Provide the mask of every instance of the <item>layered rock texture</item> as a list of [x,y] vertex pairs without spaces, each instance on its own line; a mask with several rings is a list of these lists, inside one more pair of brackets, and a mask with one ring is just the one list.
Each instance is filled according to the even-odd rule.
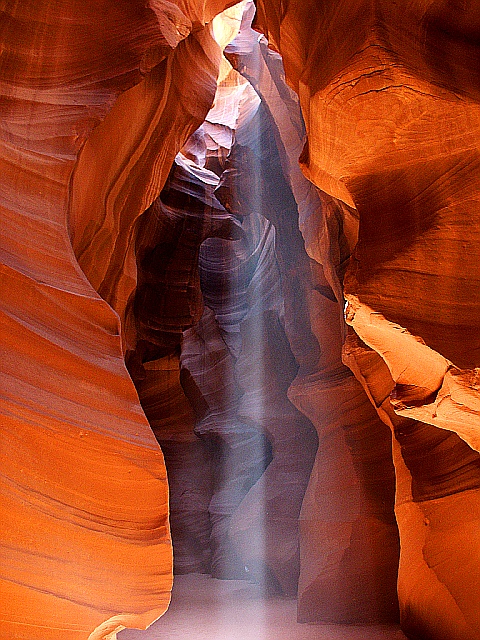
[[[397,617],[396,582],[398,559],[398,534],[393,515],[394,483],[390,438],[360,385],[341,361],[342,332],[340,280],[349,251],[347,237],[343,229],[341,204],[315,189],[300,172],[297,163],[304,134],[303,124],[296,96],[285,85],[280,57],[268,49],[266,41],[245,26],[238,37],[226,50],[227,57],[251,80],[262,99],[263,110],[250,126],[249,135],[239,136],[228,161],[234,166],[249,166],[257,178],[257,192],[252,194],[244,169],[222,177],[225,185],[232,181],[239,207],[260,208],[275,226],[278,238],[277,249],[281,279],[284,284],[285,328],[298,364],[297,374],[288,391],[288,397],[313,423],[318,433],[319,447],[300,518],[300,581],[298,589],[298,615],[300,621],[392,621]],[[327,222],[336,234],[338,261],[329,267],[333,276],[329,284],[322,266],[307,256],[299,228],[299,218],[310,215],[323,217],[328,210],[334,221]],[[264,167],[262,172],[254,171],[257,166]]]
[[480,618],[480,423],[480,332],[478,183],[479,103],[479,12],[473,2],[364,0],[257,0],[256,32],[252,29],[253,2],[210,1],[1,2],[0,90],[2,253],[2,416],[1,635],[7,639],[111,640],[123,626],[146,627],[168,607],[172,577],[171,523],[176,571],[255,580],[276,593],[297,594],[299,621],[386,622],[400,617],[404,631],[413,640],[479,640]]
[[[261,582],[266,588],[295,595],[299,573],[298,517],[318,443],[313,426],[289,401],[286,393],[299,368],[286,333],[286,299],[292,306],[293,294],[284,291],[274,224],[262,214],[279,205],[283,197],[290,198],[289,214],[296,216],[295,202],[282,174],[277,149],[271,159],[274,165],[270,195],[260,184],[265,164],[257,157],[257,197],[265,201],[260,208],[239,195],[252,185],[252,143],[258,149],[260,130],[273,137],[274,129],[253,86],[224,60],[214,104],[202,125],[182,149],[161,195],[145,216],[153,217],[158,233],[146,228],[138,237],[141,258],[134,312],[139,341],[130,362],[143,406],[166,455],[172,490],[171,508],[176,572],[205,571],[218,578],[249,578]],[[164,366],[150,358],[172,349],[174,329],[186,326],[198,304],[199,293],[205,307],[200,321],[184,333],[179,349],[181,370],[176,379],[177,391],[185,393],[194,414],[193,424],[183,413],[173,415],[162,399],[174,390],[166,376],[157,371]],[[181,231],[174,240],[166,231],[165,220],[174,220]],[[147,267],[151,290],[142,286]],[[146,237],[154,249],[144,251]],[[305,307],[305,293],[297,301]],[[271,200],[275,188],[281,196]],[[295,229],[295,217],[289,225]],[[294,320],[290,309],[288,321]]]
[[[479,313],[478,173],[479,109],[478,100],[478,10],[474,3],[440,2],[258,2],[260,22],[271,43],[282,53],[289,83],[298,92],[309,138],[301,159],[305,174],[321,189],[359,212],[359,239],[345,277],[347,321],[353,330],[345,344],[345,359],[362,383],[382,419],[393,430],[394,458],[397,482],[396,513],[401,542],[399,594],[403,627],[412,638],[457,640],[478,638],[480,607],[478,599],[480,549],[478,491],[480,478],[478,429]],[[322,237],[322,221],[305,221],[308,253],[322,264],[330,262],[330,256],[315,238]]]
[[215,94],[221,51],[206,23],[228,3],[58,2],[2,2],[1,87],[2,333],[2,504],[1,635],[5,638],[104,638],[123,626],[147,626],[167,608],[171,583],[171,551],[164,461],[124,365],[126,308],[136,281],[133,242],[136,218],[155,200],[185,139],[202,122]]

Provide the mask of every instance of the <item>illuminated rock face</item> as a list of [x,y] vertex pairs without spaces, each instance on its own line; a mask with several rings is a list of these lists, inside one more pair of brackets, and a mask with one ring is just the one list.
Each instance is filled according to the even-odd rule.
[[220,51],[204,23],[224,7],[222,2],[177,4],[158,2],[52,2],[44,0],[2,5],[1,107],[2,313],[2,464],[1,635],[5,638],[103,638],[121,626],[145,626],[163,613],[168,604],[171,581],[171,548],[168,524],[167,487],[163,458],[143,413],[124,363],[120,322],[136,280],[131,250],[135,220],[159,193],[178,149],[204,118],[215,93]]
[[[346,344],[344,357],[366,389],[383,420],[393,429],[397,485],[396,512],[401,538],[399,593],[403,628],[414,638],[454,640],[480,638],[478,597],[480,546],[478,496],[480,477],[478,429],[479,314],[478,151],[480,108],[478,104],[478,10],[474,3],[362,1],[311,3],[259,2],[260,22],[272,43],[282,53],[289,82],[298,91],[309,137],[302,158],[305,173],[319,188],[355,208],[359,216],[359,239],[345,278],[348,322],[354,331]],[[322,264],[329,263],[329,254],[311,241],[323,233],[309,228],[314,219],[304,227],[308,253]]]
[[[251,80],[262,99],[262,107],[246,129],[239,132],[222,178],[220,192],[229,186],[236,196],[230,199],[239,205],[239,210],[259,210],[275,224],[278,261],[283,285],[285,329],[299,368],[287,394],[295,406],[309,418],[318,432],[318,451],[300,516],[300,578],[298,590],[298,616],[300,621],[393,621],[398,617],[396,590],[398,559],[398,534],[393,512],[394,482],[390,437],[360,385],[341,361],[342,333],[341,308],[335,294],[339,292],[342,259],[327,266],[336,279],[330,285],[321,266],[308,258],[298,226],[300,219],[322,214],[322,208],[332,207],[332,216],[339,215],[339,205],[318,192],[304,177],[296,164],[304,133],[297,99],[285,85],[280,57],[268,49],[266,41],[259,41],[258,34],[244,27],[225,53],[240,71]],[[349,246],[344,232],[338,229],[339,241]],[[257,176],[254,189],[249,179],[251,174]]]
[[[159,198],[146,214],[137,235],[139,272],[133,315],[137,332],[137,347],[129,362],[142,404],[166,455],[172,490],[171,502],[176,572],[203,570],[222,578],[252,578],[284,593],[296,594],[299,570],[298,518],[317,444],[313,426],[289,401],[286,393],[298,370],[285,330],[285,299],[279,265],[275,226],[262,215],[282,200],[273,201],[262,186],[256,196],[266,198],[261,210],[245,200],[233,211],[227,202],[248,184],[255,190],[253,167],[242,153],[249,150],[236,143],[230,151],[233,140],[249,139],[265,124],[259,98],[249,83],[224,62],[224,70],[230,69],[218,89],[214,105],[205,122],[184,147]],[[195,288],[198,266],[205,310],[199,322],[184,334],[181,349],[181,382],[194,411],[195,439],[191,420],[181,410],[177,417],[161,398],[182,396],[177,374],[176,391],[164,369],[167,359],[148,362],[173,348],[180,329],[195,319],[200,288]],[[283,178],[278,153],[268,179],[276,179],[271,187],[294,204],[283,215],[290,229],[295,229],[295,203]],[[246,183],[231,189],[232,166],[239,170],[244,166]],[[258,187],[264,168],[261,162],[256,171]],[[297,315],[306,301],[297,298]],[[218,190],[219,176],[205,166],[213,167],[222,176]],[[240,165],[236,156],[238,149],[245,164]],[[290,324],[295,324],[290,308],[288,316]],[[220,202],[228,204],[229,214]]]
[[[396,616],[397,527],[393,515],[393,483],[396,476],[396,513],[401,543],[398,590],[403,628],[415,640],[478,640],[479,636],[479,328],[478,138],[479,128],[478,10],[472,3],[375,0],[258,0],[259,24],[283,57],[288,81],[298,94],[308,136],[301,160],[307,181],[296,166],[305,133],[296,98],[283,82],[281,61],[246,25],[226,54],[259,95],[234,80],[206,23],[232,2],[84,1],[27,0],[2,7],[1,92],[2,329],[4,402],[2,406],[2,638],[102,640],[123,626],[146,626],[165,611],[169,597],[172,565],[164,461],[148,423],[162,445],[169,468],[173,534],[178,544],[176,570],[231,575],[247,566],[258,580],[265,574],[287,594],[298,588],[300,620],[389,620]],[[222,289],[229,264],[244,277],[232,294]],[[221,119],[226,95],[238,90],[233,117]],[[175,156],[207,116],[203,134]],[[316,446],[314,425],[320,447],[297,521]],[[219,69],[222,77],[215,110],[206,115],[216,95]],[[343,293],[347,297],[348,334],[343,323]],[[211,462],[222,452],[222,474]]]

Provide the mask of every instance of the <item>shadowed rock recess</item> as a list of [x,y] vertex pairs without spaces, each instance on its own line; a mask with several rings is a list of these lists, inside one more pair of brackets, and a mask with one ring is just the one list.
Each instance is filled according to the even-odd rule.
[[256,0],[184,0],[4,0],[0,5],[1,392],[1,417],[0,636],[6,640],[113,640],[124,627],[144,629],[167,611],[174,571],[255,582],[263,593],[297,597],[300,623],[399,623],[411,640],[480,640],[480,9],[469,0]]

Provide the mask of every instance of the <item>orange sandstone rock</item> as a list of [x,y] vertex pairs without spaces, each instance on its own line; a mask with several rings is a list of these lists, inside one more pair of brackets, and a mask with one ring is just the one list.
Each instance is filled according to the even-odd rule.
[[[209,108],[221,53],[205,23],[229,3],[88,2],[42,0],[2,4],[0,161],[2,232],[2,432],[1,619],[2,638],[103,639],[124,626],[147,626],[167,609],[171,584],[171,548],[168,524],[167,487],[163,458],[138,402],[137,395],[125,368],[119,320],[136,279],[130,249],[135,219],[157,196],[175,153]],[[176,116],[175,128],[166,116],[165,111]]]
[[[343,227],[342,207],[326,194],[321,194],[301,173],[297,163],[304,133],[297,97],[286,87],[280,57],[267,48],[267,42],[245,25],[226,51],[226,55],[251,82],[263,101],[247,132],[239,129],[237,142],[232,149],[221,184],[235,193],[232,202],[240,202],[239,210],[261,211],[275,226],[277,259],[279,264],[285,310],[284,314],[285,332],[299,368],[287,383],[287,358],[284,354],[284,390],[289,383],[288,398],[314,425],[318,433],[318,450],[300,515],[300,577],[298,589],[298,616],[300,621],[392,621],[398,617],[396,583],[398,563],[398,534],[393,512],[394,482],[390,432],[380,421],[360,385],[341,361],[342,332],[341,311],[342,290],[340,282],[349,254],[349,243]],[[300,476],[310,449],[293,410],[288,413],[288,419],[268,418],[273,413],[266,409],[265,428],[272,431],[272,442],[285,443],[285,460],[291,455]],[[249,364],[255,362],[253,351],[262,352],[267,372],[275,349],[280,350],[281,340],[269,324],[267,336],[256,345],[251,336]],[[329,248],[321,266],[308,258],[298,224],[313,239],[316,229],[312,221],[322,223],[323,238],[317,236],[315,245]],[[274,384],[270,373],[263,382],[263,393],[268,408],[268,390]],[[275,456],[264,476],[275,478]],[[269,505],[267,510],[275,523],[275,512]],[[285,415],[288,405],[285,397],[281,405]],[[243,527],[247,531],[247,513],[245,508]],[[326,244],[331,235],[338,244]],[[292,497],[289,511],[296,514]],[[280,463],[282,450],[279,446],[277,467]],[[269,517],[264,530],[269,531]],[[247,388],[256,386],[249,380]]]
[[[452,640],[479,638],[478,576],[480,547],[478,497],[480,474],[477,433],[479,345],[479,187],[478,154],[480,107],[478,103],[478,10],[474,3],[425,1],[283,2],[259,1],[259,20],[284,59],[287,77],[299,96],[309,137],[301,159],[305,174],[321,189],[357,210],[359,218],[358,242],[345,279],[345,290],[352,307],[347,320],[361,339],[380,356],[371,374],[372,357],[347,345],[345,357],[371,396],[382,389],[378,410],[394,432],[394,458],[397,480],[397,514],[402,548],[399,582],[402,625],[412,638]],[[320,242],[310,253],[321,263],[329,260]],[[314,230],[309,230],[307,240],[314,238]]]

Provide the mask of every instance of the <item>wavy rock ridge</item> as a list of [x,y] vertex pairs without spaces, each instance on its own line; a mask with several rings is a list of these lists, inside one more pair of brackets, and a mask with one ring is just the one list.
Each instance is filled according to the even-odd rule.
[[[355,2],[259,2],[260,23],[283,57],[288,79],[299,95],[309,139],[302,156],[304,172],[321,189],[358,211],[359,238],[345,278],[347,321],[353,329],[345,345],[344,358],[363,385],[382,419],[392,428],[397,485],[396,513],[401,543],[399,594],[403,629],[413,638],[478,639],[480,608],[475,594],[478,590],[478,491],[480,475],[477,432],[478,402],[479,278],[478,245],[478,70],[475,61],[478,50],[478,11],[474,3],[361,1]],[[323,232],[317,223],[318,233],[308,230],[307,251],[322,264],[329,262],[328,251],[310,241]]]
[[[170,470],[172,531],[178,543],[176,568],[230,576],[247,566],[254,577],[290,594],[298,588],[300,621],[392,620],[397,614],[396,576],[402,628],[414,640],[479,640],[479,582],[479,263],[478,259],[479,13],[474,3],[450,1],[330,0],[257,0],[257,21],[283,62],[250,27],[252,3],[243,3],[221,19],[211,20],[233,2],[62,2],[3,2],[0,58],[2,262],[2,517],[1,624],[5,638],[111,638],[124,626],[145,627],[165,611],[169,599],[172,565],[164,459],[148,423],[161,443]],[[221,50],[234,36],[245,4],[243,28],[221,59]],[[225,276],[230,270],[237,285],[229,290]]]
[[[2,408],[2,511],[2,582],[2,636],[20,638],[103,638],[125,625],[146,626],[162,613],[168,605],[171,582],[171,548],[168,524],[167,487],[163,458],[139,404],[138,397],[124,365],[121,318],[136,280],[129,249],[135,220],[158,194],[178,148],[204,118],[214,94],[221,52],[205,23],[225,7],[220,3],[183,6],[166,3],[119,2],[56,3],[47,1],[2,4],[1,92],[2,96],[1,144],[3,401]],[[176,113],[176,126],[158,124],[169,111]],[[199,98],[191,102],[189,85]]]

